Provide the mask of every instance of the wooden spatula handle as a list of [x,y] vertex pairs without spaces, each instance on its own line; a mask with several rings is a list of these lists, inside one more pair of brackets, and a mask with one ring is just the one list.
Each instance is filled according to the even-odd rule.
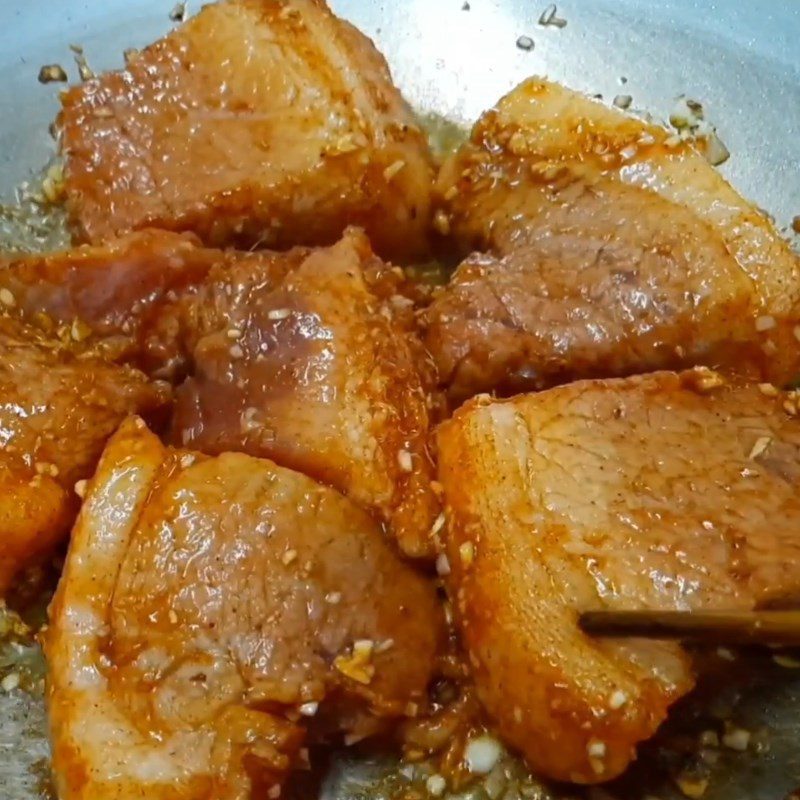
[[756,644],[786,647],[800,646],[800,610],[776,611],[618,611],[604,610],[586,612],[580,615],[579,622],[584,631],[593,635],[609,637],[637,637],[678,640],[712,644]]

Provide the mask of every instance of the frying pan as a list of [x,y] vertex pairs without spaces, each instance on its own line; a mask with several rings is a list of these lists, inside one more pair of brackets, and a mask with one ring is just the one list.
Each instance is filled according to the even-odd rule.
[[[567,20],[565,28],[537,24],[547,4],[544,0],[411,0],[381,3],[375,0],[331,0],[335,10],[373,38],[387,58],[397,83],[416,108],[466,126],[520,79],[540,73],[611,101],[617,95],[631,95],[633,107],[666,119],[677,97],[684,94],[701,102],[732,156],[720,169],[742,193],[775,216],[778,227],[791,237],[790,221],[800,214],[800,4],[794,0],[745,3],[733,0],[705,4],[696,0],[575,0],[558,5],[558,16]],[[121,67],[123,49],[145,45],[169,30],[172,0],[0,0],[0,198],[13,199],[15,187],[41,168],[54,153],[47,127],[57,112],[59,84],[41,86],[35,79],[42,64],[59,63],[77,80],[69,44],[81,44],[94,70]],[[705,726],[723,726],[722,715],[752,731],[758,745],[745,754],[720,749],[703,800],[780,800],[800,785],[800,671],[773,664],[768,655],[745,654],[716,668],[715,679],[674,714],[666,732],[648,747],[629,777],[613,787],[588,791],[589,800],[683,797],[670,775],[678,761],[689,759],[679,748]],[[16,690],[0,693],[0,797],[15,800],[42,798],[42,764],[47,752],[42,701]],[[347,754],[334,758],[317,792],[323,800],[385,797],[387,773],[402,782],[390,760]],[[505,796],[483,785],[461,793],[460,800],[511,800],[514,784]],[[587,793],[555,788],[527,789],[527,797],[583,796]],[[534,40],[532,50],[516,46],[520,35]],[[188,12],[196,11],[201,0],[190,0]]]

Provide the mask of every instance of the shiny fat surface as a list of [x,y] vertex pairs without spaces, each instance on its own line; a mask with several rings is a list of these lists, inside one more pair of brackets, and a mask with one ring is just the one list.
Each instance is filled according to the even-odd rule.
[[603,377],[700,364],[748,370],[758,378],[786,384],[800,373],[800,349],[795,331],[800,315],[800,261],[762,213],[741,198],[692,145],[670,138],[667,131],[548,81],[530,78],[506,96],[475,125],[469,141],[445,163],[438,180],[438,201],[460,252],[483,251],[487,255],[466,260],[428,314],[427,343],[454,398],[496,389],[508,394],[586,377]]
[[65,164],[67,207],[78,239],[95,243],[124,232],[150,226],[197,232],[210,245],[232,244],[283,248],[303,244],[333,244],[348,224],[361,224],[382,256],[405,260],[425,256],[432,170],[425,139],[392,81],[386,63],[368,38],[330,12],[321,0],[231,0],[206,7],[162,40],[129,57],[124,71],[109,73],[67,91],[59,121]]
[[175,800],[247,798],[280,783],[299,759],[299,747],[307,733],[313,741],[343,732],[359,739],[381,730],[385,723],[425,709],[426,690],[443,635],[443,622],[433,586],[394,556],[374,522],[347,499],[301,475],[240,453],[212,458],[165,448],[139,419],[130,419],[113,437],[89,486],[51,613],[46,649],[50,667],[49,703],[55,773],[61,800],[120,800],[143,796]]
[[430,530],[440,510],[431,487],[434,469],[429,447],[429,394],[432,366],[416,334],[413,307],[402,272],[376,258],[364,233],[349,228],[341,240],[330,248],[245,252],[200,247],[194,236],[154,231],[137,232],[97,247],[84,247],[62,253],[9,258],[0,273],[0,288],[15,293],[14,315],[38,325],[77,325],[84,338],[80,346],[100,349],[110,358],[136,364],[153,376],[168,378],[179,384],[171,435],[175,442],[214,454],[230,449],[272,458],[339,489],[386,523],[406,555],[429,557],[434,553]]
[[[667,113],[675,94],[686,91],[703,101],[734,155],[723,169],[745,193],[787,222],[800,206],[800,185],[792,180],[800,118],[796,24],[800,10],[792,0],[778,0],[769,4],[745,4],[732,0],[715,3],[713,11],[694,0],[673,0],[657,4],[630,0],[559,5],[559,12],[569,20],[566,29],[539,30],[534,23],[540,9],[519,0],[472,1],[470,13],[462,11],[462,2],[432,3],[428,0],[391,4],[359,0],[336,0],[334,8],[377,39],[403,89],[420,107],[472,122],[496,97],[534,70],[590,92],[603,91],[608,99],[620,91],[633,93],[635,105]],[[37,87],[34,79],[40,64],[60,61],[70,70],[69,42],[82,42],[94,69],[120,66],[123,48],[147,44],[171,26],[167,13],[174,3],[157,0],[108,0],[102,4],[65,0],[55,8],[50,0],[29,0],[4,6],[0,53],[4,77],[0,92],[0,106],[10,111],[0,123],[0,177],[5,195],[10,196],[16,183],[42,164],[53,149],[46,127],[56,113],[59,84]],[[767,800],[786,795],[795,784],[782,762],[775,736],[772,755],[758,761],[758,778],[742,774],[753,761],[745,757],[726,764],[724,780],[710,785],[707,796],[730,798],[740,792]],[[345,770],[335,770],[322,792],[325,797],[351,798],[353,787],[344,776],[367,780],[373,767],[367,763],[364,774],[351,760]],[[1,767],[15,797],[15,774],[27,774],[15,742],[15,759]],[[537,44],[533,52],[522,52],[513,45],[519,33],[531,33]],[[780,777],[774,785],[764,785],[765,772]],[[775,726],[785,732],[790,729],[788,715]],[[15,695],[0,695],[4,710]],[[627,87],[619,88],[619,76],[628,75]],[[14,724],[4,716],[10,727],[3,732],[13,737]],[[667,784],[656,795],[671,796]],[[490,53],[490,59],[476,57],[476,53]],[[794,757],[795,747],[782,751]]]
[[440,509],[431,487],[434,469],[429,449],[429,415],[425,388],[416,363],[423,371],[425,357],[412,331],[404,330],[399,321],[412,304],[401,294],[402,280],[374,257],[364,234],[350,230],[334,247],[278,258],[271,271],[253,259],[228,271],[213,273],[183,307],[193,373],[177,390],[172,440],[208,453],[236,450],[270,458],[334,486],[385,521],[406,555],[431,556],[434,550],[430,531]]
[[180,344],[165,331],[157,336],[152,331],[159,326],[159,313],[168,299],[193,291],[213,267],[230,265],[239,255],[202,247],[194,235],[146,229],[97,246],[85,245],[67,250],[38,254],[0,256],[0,289],[11,293],[15,303],[6,312],[44,330],[65,329],[75,348],[97,350],[107,359],[132,363],[151,375],[175,381],[185,374],[187,367]]
[[[531,77],[506,95],[476,123],[470,140],[494,154],[510,156],[506,167],[520,161],[533,168],[555,167],[577,161],[589,169],[632,186],[647,189],[683,207],[715,227],[745,274],[756,283],[766,306],[782,313],[796,304],[800,294],[800,265],[765,213],[746,200],[703,157],[700,150],[688,143],[670,141],[672,132],[551,81]],[[467,194],[463,208],[465,231],[474,225],[491,226],[492,216],[470,218],[471,197]],[[497,243],[501,248],[517,236],[512,226],[498,222]],[[439,180],[439,191],[450,186],[459,158],[457,154],[452,166],[443,170]],[[456,230],[462,224],[458,202],[454,205]],[[514,172],[506,176],[513,181]]]
[[75,353],[71,339],[66,343],[6,316],[0,316],[0,509],[0,596],[10,585],[18,572],[51,554],[68,533],[80,503],[74,489],[75,483],[91,476],[105,442],[125,416],[136,412],[164,422],[170,399],[169,386],[149,383],[143,374],[131,368],[109,364],[95,354]]
[[577,625],[578,612],[594,608],[733,609],[795,599],[800,589],[800,422],[783,407],[797,401],[781,393],[728,382],[709,370],[658,374],[626,379],[582,382],[505,401],[477,398],[464,406],[439,431],[439,468],[448,517],[447,546],[458,622],[479,695],[505,740],[519,748],[534,769],[552,779],[593,783],[619,775],[635,756],[635,744],[650,737],[666,716],[668,707],[694,685],[688,657],[675,644],[652,642],[602,642],[582,634]]

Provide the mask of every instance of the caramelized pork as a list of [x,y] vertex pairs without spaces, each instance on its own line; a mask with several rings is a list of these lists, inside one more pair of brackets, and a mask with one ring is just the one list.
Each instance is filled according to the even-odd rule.
[[475,398],[439,429],[439,467],[446,500],[448,556],[459,627],[480,697],[502,736],[546,777],[579,782],[607,781],[622,772],[635,754],[635,745],[653,734],[674,701],[690,689],[694,681],[689,661],[677,644],[593,639],[579,631],[577,613],[592,609],[745,609],[797,597],[800,584],[800,422],[796,417],[798,399],[767,386],[728,384],[717,373],[700,368],[683,374],[659,373],[626,379],[583,382],[502,402]]
[[293,264],[286,257],[269,264],[250,261],[224,273],[214,272],[182,309],[194,372],[177,390],[172,439],[182,444],[209,453],[237,450],[270,458],[338,488],[362,506],[375,510],[389,525],[404,553],[419,556],[432,554],[431,527],[439,511],[431,486],[434,469],[428,450],[428,415],[426,397],[408,345],[393,322],[390,302],[383,302],[369,289],[367,274],[381,269],[362,233],[350,232],[335,247],[310,252]]
[[163,313],[167,304],[193,292],[215,265],[220,271],[247,254],[203,248],[193,235],[148,230],[133,233],[99,246],[84,246],[61,252],[42,254],[11,255],[0,258],[0,288],[6,299],[5,312],[58,338],[73,348],[100,350],[107,359],[132,363],[153,376],[178,379],[187,371],[185,354],[174,325]]
[[126,421],[108,445],[86,495],[51,612],[46,651],[49,667],[48,703],[55,775],[61,800],[240,798],[276,796],[276,787],[303,758],[299,748],[307,734],[314,740],[343,733],[352,741],[379,732],[389,723],[423,711],[443,628],[433,587],[396,558],[369,516],[335,491],[271,462],[231,452],[214,458],[166,448],[136,418]]
[[733,367],[782,384],[800,374],[800,350],[795,333],[800,295],[800,262],[759,211],[743,201],[692,145],[670,139],[668,132],[544,80],[531,79],[514,90],[476,124],[470,140],[444,165],[437,185],[456,247],[465,254],[474,248],[485,253],[465,260],[429,313],[427,343],[455,400],[492,389],[507,393],[545,387],[576,378],[619,375],[698,364]]
[[163,415],[170,394],[165,386],[148,383],[142,374],[130,368],[111,365],[92,355],[75,356],[68,348],[7,317],[0,317],[0,524],[0,595],[7,590],[18,571],[51,553],[56,544],[66,536],[77,512],[78,499],[74,489],[76,482],[91,475],[107,439],[123,419],[131,413]]
[[119,233],[150,226],[193,231],[210,244],[264,245],[281,249],[298,244],[332,244],[348,224],[363,225],[381,255],[407,260],[425,253],[432,171],[426,141],[392,81],[386,63],[368,38],[330,12],[322,0],[229,0],[209,5],[163,39],[131,56],[124,71],[105,74],[65,92],[60,122],[68,207],[76,236],[81,241],[99,242]]
[[74,338],[142,368],[152,375],[181,380],[172,429],[173,441],[213,454],[232,449],[270,458],[332,485],[387,522],[405,553],[417,556],[432,555],[430,529],[440,510],[431,489],[434,468],[428,450],[428,360],[411,325],[411,303],[403,294],[404,278],[374,256],[365,235],[351,228],[334,247],[316,250],[296,248],[286,253],[220,251],[198,247],[193,237],[150,231],[135,233],[108,245],[46,256],[24,256],[0,268],[0,289],[12,293],[14,314],[61,331],[75,346]]

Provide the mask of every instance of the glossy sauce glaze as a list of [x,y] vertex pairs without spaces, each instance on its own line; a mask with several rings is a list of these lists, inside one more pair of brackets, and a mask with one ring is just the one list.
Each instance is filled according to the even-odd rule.
[[268,461],[231,453],[212,458],[164,447],[139,419],[131,419],[113,437],[90,484],[51,614],[47,651],[50,674],[49,702],[55,769],[61,796],[73,798],[168,798],[245,798],[280,784],[290,770],[302,763],[301,743],[347,737],[352,742],[387,729],[387,724],[426,712],[428,687],[445,640],[443,617],[432,585],[396,557],[371,518],[336,492]]
[[236,254],[201,247],[195,236],[147,229],[94,246],[86,245],[68,250],[42,254],[9,255],[0,258],[0,289],[10,293],[13,303],[6,306],[5,312],[34,326],[77,350],[98,350],[106,359],[134,364],[151,375],[175,381],[185,374],[187,368],[181,347],[177,341],[163,342],[165,333],[152,348],[148,343],[154,326],[159,326],[159,313],[167,301],[194,290],[215,265],[222,266],[236,259]]
[[515,89],[477,122],[469,141],[445,163],[438,179],[439,212],[457,248],[465,254],[474,248],[486,254],[467,258],[429,312],[427,341],[454,400],[494,388],[508,394],[572,380],[702,364],[738,369],[778,384],[793,380],[800,370],[797,335],[800,262],[766,219],[733,191],[694,147],[663,130],[546,81],[531,79]]
[[[93,243],[64,253],[3,259],[0,298],[16,346],[48,373],[37,408],[11,375],[1,431],[24,458],[0,460],[10,503],[0,506],[0,525],[11,519],[12,566],[51,547],[72,521],[77,503],[69,484],[90,474],[108,437],[128,412],[159,412],[174,393],[163,442],[136,417],[125,421],[110,440],[84,497],[46,635],[54,773],[63,800],[278,798],[290,772],[308,768],[308,746],[382,739],[413,761],[432,756],[440,771],[437,796],[493,769],[503,741],[546,779],[602,783],[621,773],[695,679],[689,655],[674,644],[590,640],[576,625],[583,607],[745,608],[798,595],[798,396],[703,369],[621,380],[610,377],[697,364],[719,365],[783,383],[798,369],[799,263],[767,222],[714,172],[692,146],[544,80],[527,80],[478,121],[470,140],[447,159],[436,182],[428,146],[372,43],[317,0],[227,0],[204,8],[157,43],[126,56],[126,67],[67,90],[58,122],[67,210],[76,241]],[[431,251],[431,207],[441,246],[464,261],[435,299],[383,259],[420,260]],[[482,397],[461,408],[431,436],[446,391],[453,406],[474,393],[537,390],[588,376],[605,378],[498,402]],[[62,454],[46,436],[29,438],[41,415],[75,448]]]
[[194,231],[210,245],[266,246],[280,249],[301,244],[333,244],[348,224],[363,225],[381,255],[404,260],[425,257],[432,167],[424,136],[392,81],[386,63],[368,38],[332,14],[321,0],[239,0],[209,5],[162,40],[130,56],[125,70],[106,74],[67,91],[59,121],[69,216],[80,241],[100,242],[113,235],[147,227]]
[[505,740],[518,747],[538,773],[557,780],[591,783],[610,779],[621,773],[635,756],[635,745],[655,733],[671,704],[693,687],[694,676],[688,656],[676,643],[595,639],[580,631],[577,614],[586,609],[744,609],[796,599],[800,586],[800,430],[796,395],[724,379],[718,373],[700,368],[683,374],[659,373],[626,379],[587,381],[502,401],[476,397],[439,429],[439,472],[446,502],[450,593],[478,695]]
[[111,365],[95,354],[77,354],[67,345],[13,319],[0,314],[0,506],[0,593],[7,591],[17,573],[51,555],[58,544],[66,538],[80,503],[74,489],[76,482],[90,477],[106,440],[126,416],[138,412],[163,425],[172,395],[167,385],[149,383],[144,375],[130,367]]
[[431,487],[434,470],[428,439],[431,416],[432,366],[417,337],[411,298],[402,272],[377,259],[363,233],[350,229],[338,244],[324,250],[296,248],[286,253],[221,251],[197,246],[192,237],[149,231],[133,234],[103,246],[41,257],[28,256],[10,261],[0,273],[0,285],[16,297],[13,313],[40,326],[61,331],[72,346],[99,348],[109,357],[139,365],[154,377],[168,377],[178,385],[170,436],[177,443],[214,454],[231,449],[272,458],[338,488],[384,521],[406,554],[430,558],[433,554],[432,526],[441,510]]

